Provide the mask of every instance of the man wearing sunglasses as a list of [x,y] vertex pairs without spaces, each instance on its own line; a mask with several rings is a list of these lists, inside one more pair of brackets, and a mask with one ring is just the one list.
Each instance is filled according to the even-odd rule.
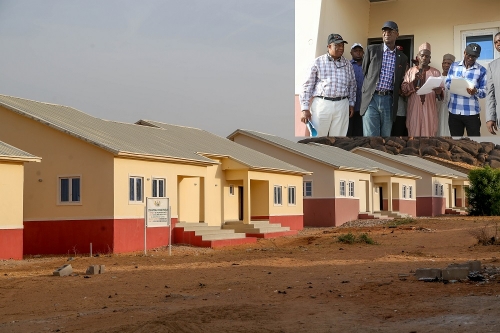
[[363,118],[363,128],[364,136],[380,136],[387,137],[391,135],[392,126],[396,119],[401,85],[403,81],[408,64],[408,57],[401,51],[396,48],[396,41],[399,36],[399,32],[398,25],[392,21],[386,21],[382,28],[382,35],[383,43],[368,46],[362,65],[365,78],[362,90],[362,97],[360,113]]
[[487,85],[486,69],[475,61],[480,56],[481,48],[477,43],[472,43],[466,46],[464,53],[464,58],[462,61],[453,63],[448,72],[445,83],[446,89],[450,89],[451,81],[452,78],[463,78],[471,82],[473,88],[466,88],[467,96],[450,93],[450,100],[448,104],[449,115],[448,122],[451,136],[464,136],[464,128],[469,136],[480,136],[480,128],[481,124],[480,117],[480,107],[478,99],[486,97],[486,83]]
[[302,86],[302,90],[299,96],[302,111],[301,120],[304,123],[311,122],[316,130],[318,137],[323,136],[346,136],[349,123],[349,118],[353,115],[356,98],[356,81],[353,67],[350,62],[343,57],[344,50],[344,46],[347,42],[338,34],[331,34],[328,36],[327,53],[317,58],[308,70],[306,82]]

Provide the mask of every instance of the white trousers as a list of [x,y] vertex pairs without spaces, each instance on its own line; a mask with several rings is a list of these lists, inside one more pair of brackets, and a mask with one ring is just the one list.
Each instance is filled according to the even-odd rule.
[[317,131],[317,137],[328,136],[346,136],[347,134],[349,122],[349,100],[348,98],[338,101],[333,101],[325,100],[321,98],[315,97],[312,102],[310,110],[312,115],[311,120],[313,125]]

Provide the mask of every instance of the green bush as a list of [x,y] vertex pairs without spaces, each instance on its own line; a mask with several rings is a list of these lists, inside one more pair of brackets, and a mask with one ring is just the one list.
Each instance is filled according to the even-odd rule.
[[468,177],[470,184],[468,188],[465,188],[469,206],[469,215],[478,216],[500,216],[500,169],[493,169],[488,166],[487,167],[471,170]]
[[377,243],[374,240],[370,238],[368,234],[364,233],[357,236],[351,233],[347,233],[349,234],[344,234],[337,236],[338,242],[347,244],[362,243],[370,244],[372,245]]

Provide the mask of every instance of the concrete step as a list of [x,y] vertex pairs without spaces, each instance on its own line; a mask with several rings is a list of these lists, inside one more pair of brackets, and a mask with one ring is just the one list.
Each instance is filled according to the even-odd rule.
[[269,221],[251,221],[251,223],[246,224],[241,221],[227,221],[223,226],[224,229],[231,229],[237,232],[244,233],[248,236],[262,238],[268,238],[295,234],[298,232],[292,230],[288,227],[283,227],[278,223],[269,223]]
[[201,235],[203,241],[221,240],[232,239],[237,239],[246,238],[246,234],[242,233],[236,233],[232,232],[234,233],[224,234],[215,234]]
[[381,211],[381,214],[385,215],[389,217],[398,218],[402,218],[411,217],[407,214],[391,211]]
[[358,214],[358,218],[361,219],[390,219],[388,220],[395,218],[392,216],[390,216],[382,214],[379,212],[375,212],[371,213],[362,213]]

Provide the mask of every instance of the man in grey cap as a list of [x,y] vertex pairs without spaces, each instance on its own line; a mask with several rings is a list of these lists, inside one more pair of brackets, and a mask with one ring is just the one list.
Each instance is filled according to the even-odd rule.
[[316,130],[318,136],[346,136],[348,128],[349,118],[353,114],[356,97],[356,82],[353,68],[350,62],[343,57],[344,50],[344,46],[347,42],[338,34],[329,34],[327,42],[327,53],[315,59],[307,74],[307,78],[302,87],[299,97],[302,112],[301,121],[306,124],[310,121]]
[[466,129],[468,136],[480,136],[480,128],[481,124],[480,117],[480,107],[478,98],[486,98],[486,69],[476,61],[480,55],[481,51],[481,46],[475,43],[471,43],[466,46],[464,53],[464,58],[462,61],[453,63],[448,72],[445,82],[446,89],[450,89],[452,78],[463,78],[473,83],[473,88],[466,88],[466,93],[462,94],[458,94],[450,93],[450,100],[448,104],[449,116],[448,122],[451,136],[463,136]]
[[396,48],[395,42],[399,35],[398,25],[392,21],[386,21],[382,27],[382,34],[383,44],[369,45],[366,51],[362,65],[365,77],[363,85],[363,89],[360,113],[363,118],[363,128],[364,136],[390,136],[393,123],[396,119],[396,115],[398,108],[399,95],[401,87],[408,64],[408,59],[404,53]]
[[[486,123],[488,131],[492,134],[496,135],[496,131],[498,131],[497,123],[498,119],[497,115],[500,113],[500,59],[497,59],[489,63],[487,71],[487,86],[486,109]],[[495,35],[494,40],[494,45],[497,51],[500,52],[500,32]]]

